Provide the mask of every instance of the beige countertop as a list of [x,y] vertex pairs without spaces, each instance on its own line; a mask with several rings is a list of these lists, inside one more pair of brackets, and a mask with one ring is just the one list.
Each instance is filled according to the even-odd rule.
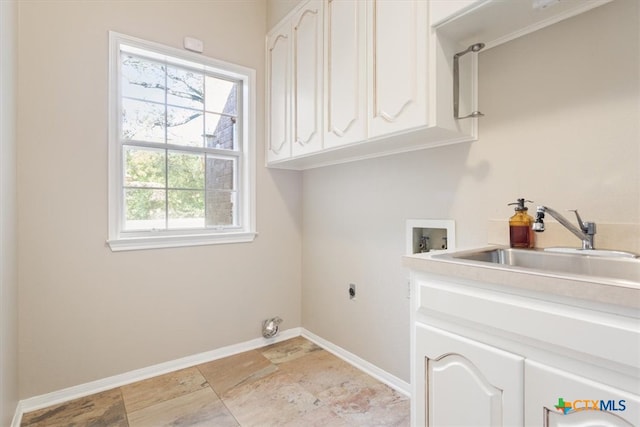
[[449,278],[486,283],[492,285],[496,285],[514,290],[529,291],[557,296],[582,301],[613,305],[640,310],[640,282],[606,280],[588,276],[574,275],[564,275],[560,273],[548,273],[543,271],[503,265],[432,256],[443,252],[408,255],[403,257],[403,266],[418,272],[424,272]]

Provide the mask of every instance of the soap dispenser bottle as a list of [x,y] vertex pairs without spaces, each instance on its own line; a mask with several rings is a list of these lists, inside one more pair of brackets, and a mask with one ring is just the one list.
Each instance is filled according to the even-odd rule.
[[533,202],[520,197],[517,202],[508,204],[509,205],[516,205],[515,210],[515,214],[509,219],[510,239],[510,246],[513,248],[533,248],[535,242],[532,227],[534,220],[527,212],[529,209],[525,206],[525,202]]

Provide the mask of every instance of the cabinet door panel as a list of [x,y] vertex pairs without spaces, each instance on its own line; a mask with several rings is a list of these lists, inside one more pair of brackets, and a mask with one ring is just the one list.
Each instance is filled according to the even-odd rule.
[[304,7],[294,19],[294,39],[293,64],[294,70],[293,79],[293,119],[294,143],[292,149],[293,156],[319,150],[323,148],[321,144],[322,76],[322,3],[318,1],[310,1],[308,6]]
[[640,396],[593,381],[586,378],[541,364],[527,359],[525,363],[525,376],[527,380],[525,387],[525,424],[549,427],[597,426],[606,427],[627,427],[640,425]]
[[[376,93],[376,115],[382,117],[388,121],[395,121],[404,109],[410,104],[416,102],[416,83],[417,77],[414,63],[416,59],[416,39],[415,6],[408,2],[401,7],[387,2],[378,1],[376,5],[376,35],[375,45],[376,49],[375,75]],[[393,33],[383,30],[387,28],[396,28]]]
[[578,412],[565,415],[558,412],[554,412],[545,408],[543,417],[544,427],[584,427],[588,426],[607,427],[635,427],[631,423],[616,415],[608,412]]
[[496,348],[428,326],[419,324],[416,328],[416,354],[415,369],[419,371],[412,378],[418,378],[419,384],[415,385],[412,404],[416,406],[413,412],[415,425],[438,426],[495,426],[504,425],[515,426],[522,425],[523,363],[523,358]]
[[289,114],[289,83],[290,37],[289,32],[284,29],[271,34],[267,41],[267,67],[268,79],[267,102],[268,118],[267,123],[268,129],[267,160],[272,161],[290,157]]
[[[448,354],[436,359],[427,358],[426,363],[427,395],[429,417],[430,425],[438,426],[451,425],[471,425],[472,419],[480,425],[496,426],[502,424],[502,390],[491,383],[472,361],[458,354]],[[465,403],[465,411],[460,411],[461,395]]]
[[427,23],[426,2],[418,0],[403,1],[375,0],[372,4],[372,78],[373,90],[372,99],[371,136],[379,135],[426,124],[426,53]]
[[325,32],[326,54],[325,64],[326,100],[326,132],[324,142],[324,147],[331,147],[361,140],[366,138],[366,46],[366,2],[359,0],[330,0],[326,3],[325,16]]

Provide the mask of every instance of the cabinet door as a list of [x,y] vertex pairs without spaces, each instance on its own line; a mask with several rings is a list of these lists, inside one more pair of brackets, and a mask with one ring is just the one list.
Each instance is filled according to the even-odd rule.
[[599,383],[580,376],[565,372],[533,361],[527,360],[525,364],[525,376],[527,380],[525,387],[525,424],[546,427],[598,426],[607,427],[627,427],[640,425],[640,396]]
[[323,52],[322,27],[323,23],[322,0],[311,0],[293,17],[293,87],[293,134],[292,155],[295,156],[309,153],[320,150],[322,146],[322,68]]
[[370,77],[372,85],[370,108],[369,136],[373,137],[427,125],[427,95],[426,91],[427,73],[427,43],[428,31],[427,2],[422,0],[374,0],[370,3],[369,18],[371,24],[370,41],[369,45],[371,50],[369,69],[373,71]]
[[289,117],[290,113],[290,69],[291,41],[290,26],[285,24],[275,29],[268,35],[266,48],[267,54],[266,62],[267,68],[267,157],[268,162],[289,158],[291,154],[290,123]]
[[328,0],[325,7],[325,124],[324,147],[328,148],[363,140],[367,137],[366,132],[367,106],[366,70],[366,2],[359,0]]
[[520,426],[523,422],[523,379],[524,369],[522,357],[451,333],[418,323],[416,327],[415,365],[412,377],[415,381],[412,413],[414,417],[412,425],[437,427],[444,426]]

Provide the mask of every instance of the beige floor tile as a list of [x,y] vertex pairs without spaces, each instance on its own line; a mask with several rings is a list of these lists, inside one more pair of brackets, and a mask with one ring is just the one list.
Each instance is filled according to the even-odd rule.
[[206,363],[197,367],[217,394],[222,397],[235,387],[253,382],[277,371],[277,367],[274,365],[258,351],[249,351],[243,353]]
[[308,391],[315,395],[328,389],[349,383],[358,385],[365,387],[379,383],[375,379],[325,350],[319,350],[305,355],[296,359],[280,364],[279,367],[282,371],[287,373],[298,383]]
[[152,405],[138,411],[129,413],[129,427],[153,427],[174,426],[187,427],[208,426],[224,427],[238,426],[237,422],[210,387]]
[[282,427],[353,427],[342,418],[326,406],[322,406],[314,410],[307,412],[300,417],[292,420],[283,424]]
[[346,383],[340,386],[332,388],[319,394],[318,398],[336,413],[346,420],[351,426],[409,426],[410,420],[410,402],[409,398],[400,394],[386,385],[380,383],[364,387],[360,384],[354,383]]
[[261,353],[275,364],[279,364],[290,361],[310,353],[321,350],[320,347],[308,340],[302,337],[298,337],[270,345],[260,349]]
[[124,406],[120,390],[116,389],[73,400],[62,404],[25,414],[21,426],[26,427],[60,427],[81,426],[104,427],[124,427],[128,425]]
[[157,403],[172,399],[208,387],[207,381],[196,367],[189,368],[156,377],[121,387],[123,397],[127,412],[134,412]]
[[262,427],[273,426],[280,426],[294,422],[322,406],[317,398],[305,390],[287,375],[280,372],[276,372],[251,384],[236,387],[223,397],[223,402],[243,427],[258,426]]
[[178,426],[183,427],[205,426],[280,427],[338,427],[409,426],[409,399],[300,336],[299,337],[266,347],[200,365],[27,414],[23,418],[23,427],[146,427]]

